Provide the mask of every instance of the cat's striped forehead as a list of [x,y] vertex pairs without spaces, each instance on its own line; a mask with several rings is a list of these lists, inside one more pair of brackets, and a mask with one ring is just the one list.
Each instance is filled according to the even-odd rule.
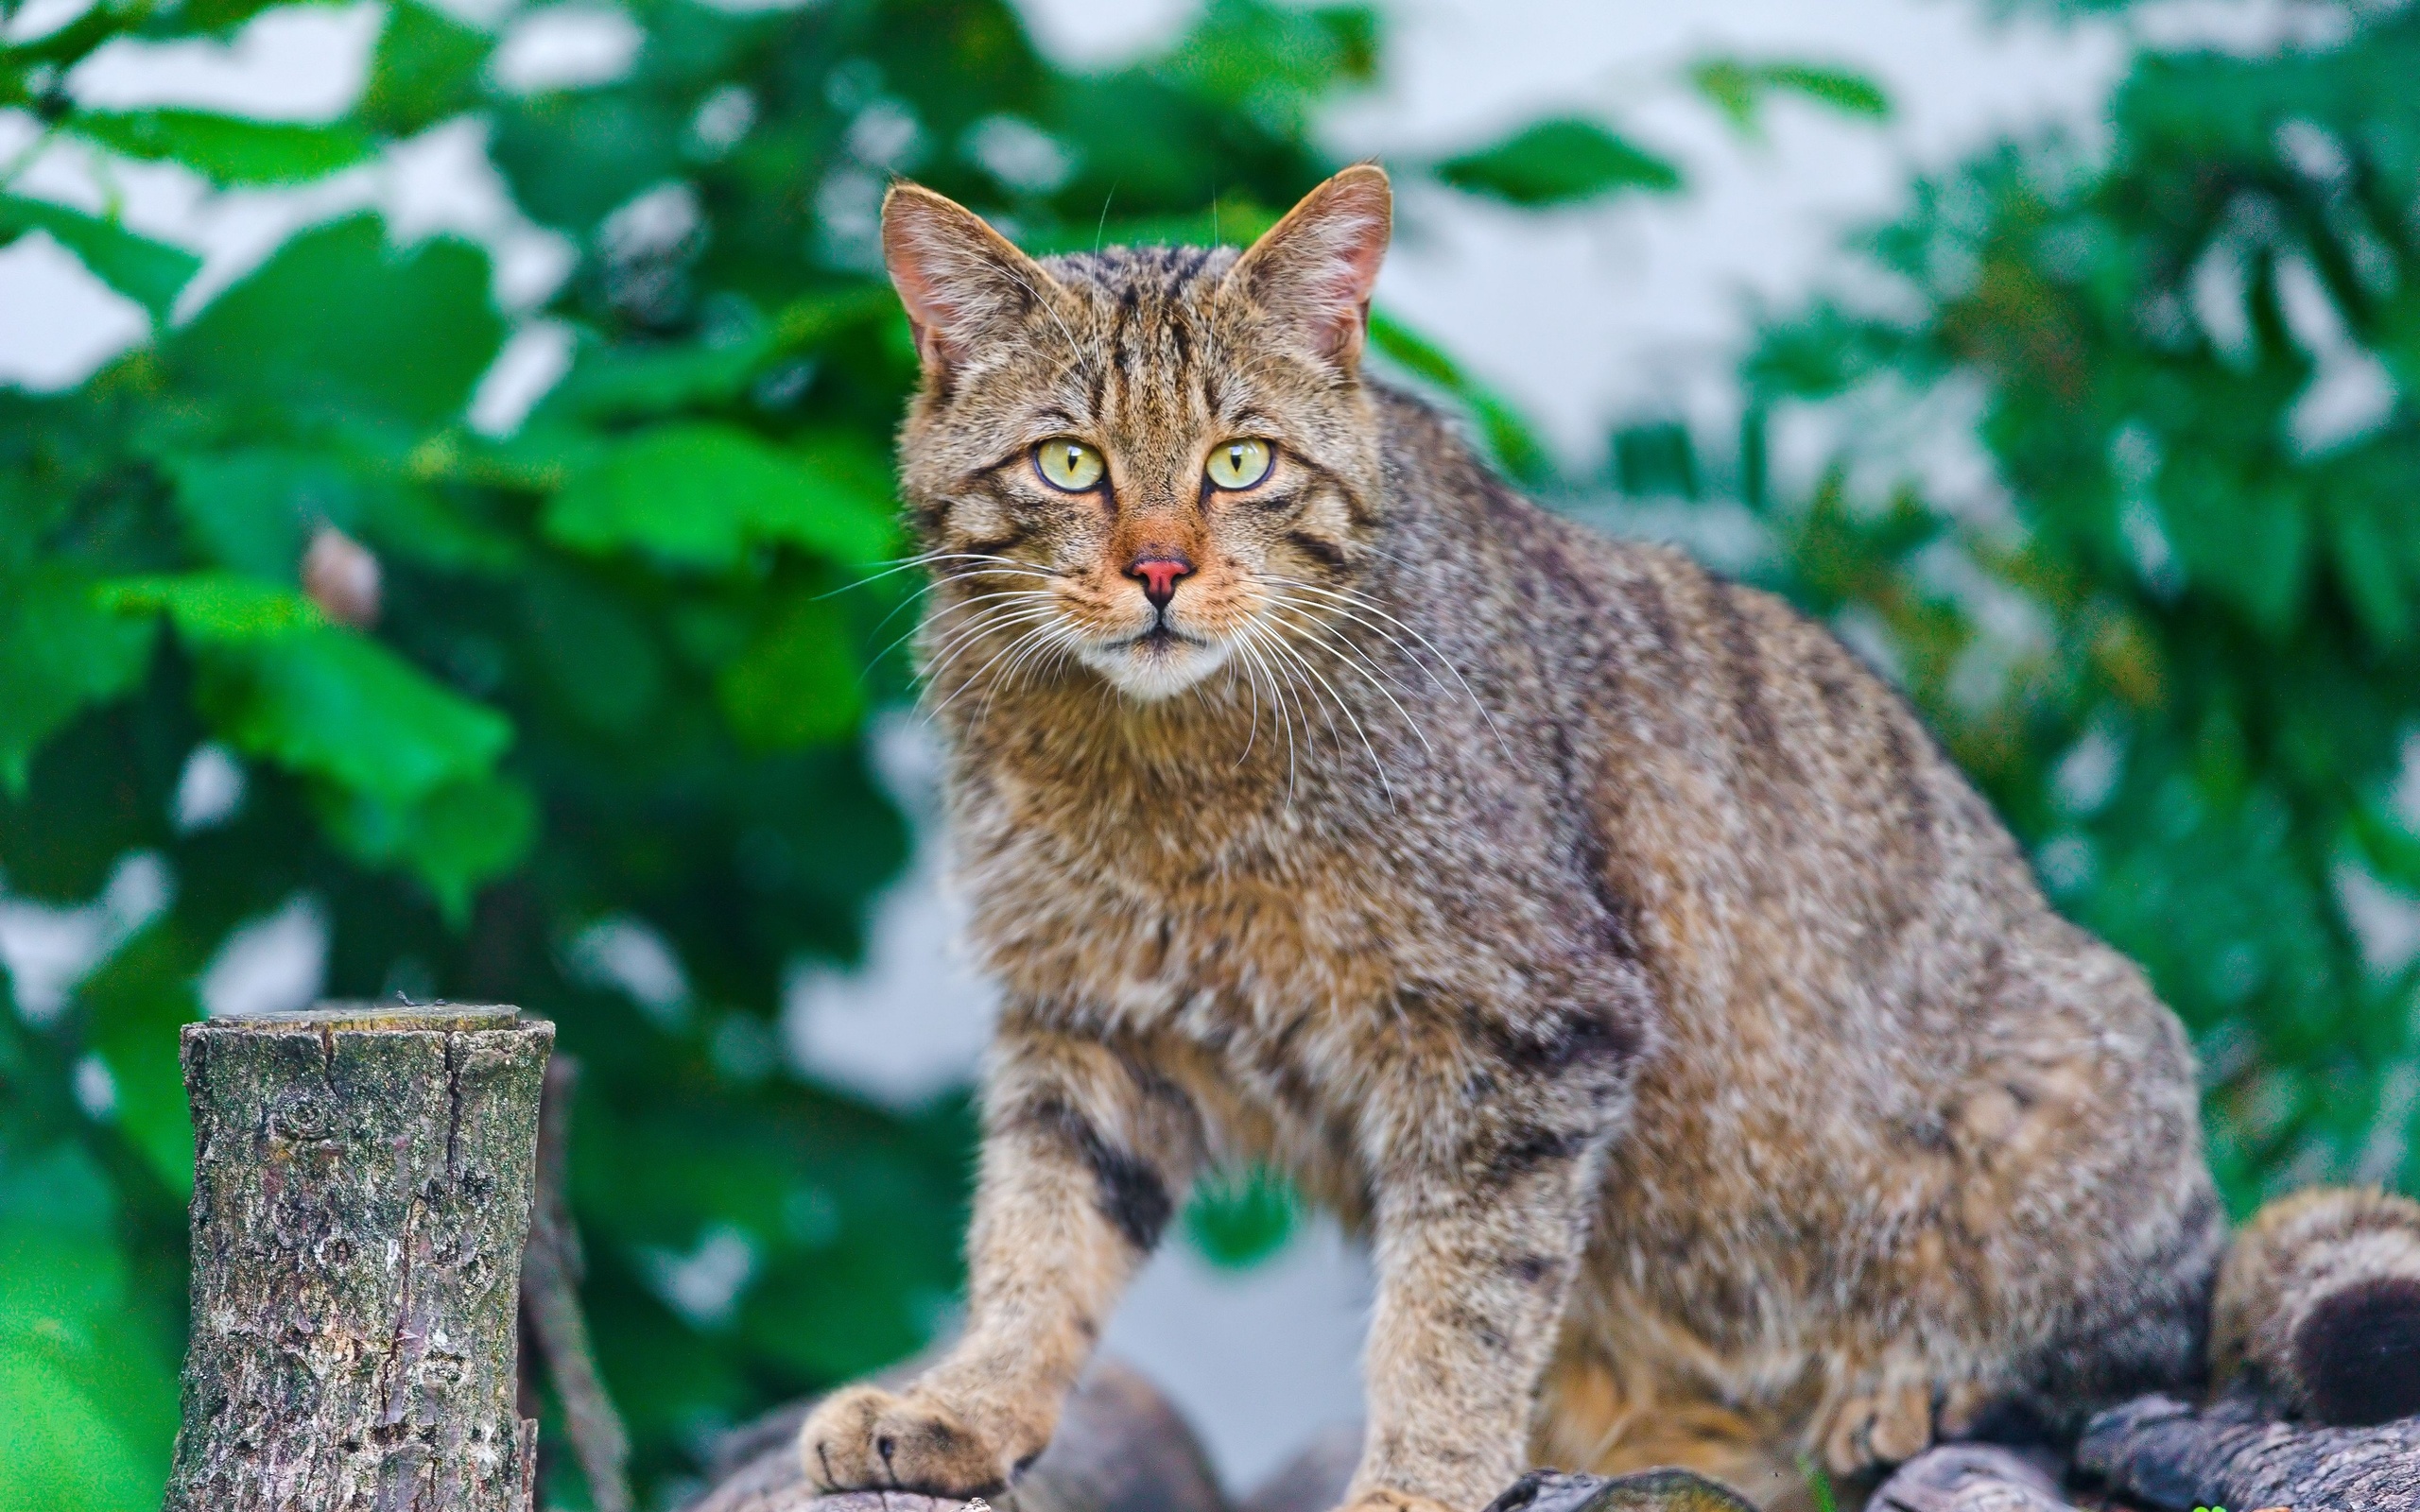
[[1046,258],[1042,265],[1063,287],[1083,290],[1116,303],[1154,297],[1164,301],[1191,302],[1214,291],[1238,256],[1236,249],[1179,246],[1123,246]]
[[1080,388],[1083,418],[1120,429],[1195,425],[1224,415],[1242,392],[1236,356],[1249,342],[1242,324],[1250,315],[1223,285],[1239,253],[1233,248],[1135,246],[1054,256],[1040,265],[1057,286],[1057,311],[1037,311],[1026,323],[1042,352],[1051,352],[1053,335],[1073,340],[1059,377],[1070,398]]

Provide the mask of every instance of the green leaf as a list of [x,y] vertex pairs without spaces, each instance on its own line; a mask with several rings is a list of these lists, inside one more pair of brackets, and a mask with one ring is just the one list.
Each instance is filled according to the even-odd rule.
[[587,577],[548,563],[528,574],[522,608],[529,657],[577,720],[612,734],[628,737],[657,706],[665,689],[663,658],[645,622],[626,600]]
[[198,573],[181,576],[111,580],[99,586],[95,600],[106,609],[122,613],[144,614],[165,611],[182,638],[200,647],[225,647],[274,641],[326,627],[325,618],[308,598],[292,589],[233,573]]
[[683,344],[586,343],[561,383],[542,402],[546,415],[588,422],[656,417],[697,406],[727,404],[746,393],[775,348],[770,333],[758,333],[744,340],[720,345]]
[[1528,207],[1575,203],[1625,188],[1668,194],[1682,187],[1682,173],[1670,163],[1616,135],[1591,121],[1560,117],[1535,123],[1499,144],[1438,163],[1437,176],[1454,187]]
[[193,110],[157,109],[127,112],[77,112],[66,124],[68,129],[124,156],[140,160],[172,162],[197,171],[218,185],[274,185],[322,177],[366,160],[375,148],[366,136],[348,127],[269,122]]
[[0,581],[0,789],[14,797],[24,794],[33,756],[44,741],[84,707],[120,696],[135,687],[148,662],[153,635],[149,624],[128,622],[96,599],[91,581],[56,569],[44,569],[12,582]]
[[406,136],[474,107],[479,101],[479,74],[496,42],[491,36],[420,0],[393,0],[372,60],[370,80],[359,108],[362,116],[389,134]]
[[794,748],[833,742],[853,733],[863,718],[865,704],[853,639],[836,600],[803,596],[790,603],[741,656],[724,667],[717,679],[717,696],[734,733],[745,745],[760,749]]
[[399,807],[410,805],[449,782],[483,776],[512,741],[512,727],[501,714],[450,692],[375,642],[330,627],[231,646],[202,657],[199,701],[219,735],[233,747],[367,798]]
[[784,352],[810,351],[872,320],[899,316],[898,298],[887,283],[875,281],[852,289],[803,296],[783,306],[770,322],[774,340]]
[[215,563],[263,578],[291,578],[302,556],[306,533],[318,519],[350,524],[352,488],[340,466],[323,453],[263,447],[211,454],[172,455],[164,464],[174,483],[174,497],[199,552]]
[[332,799],[320,807],[321,824],[337,845],[365,864],[379,868],[401,867],[428,886],[448,924],[458,930],[466,924],[479,886],[510,872],[526,858],[538,834],[538,803],[522,783],[507,779],[488,777],[446,783],[411,805],[393,805],[365,794]]
[[1845,113],[1887,120],[1893,112],[1887,94],[1868,77],[1851,70],[1803,63],[1773,63],[1761,70],[1765,81],[1772,88],[1795,92]]
[[74,253],[96,278],[143,305],[156,320],[164,318],[182,290],[199,266],[200,258],[181,249],[145,237],[113,223],[66,207],[9,195],[0,195],[0,245],[40,230]]
[[0,1507],[62,1512],[150,1512],[158,1506],[175,1428],[177,1394],[167,1363],[129,1308],[126,1256],[110,1228],[111,1198],[106,1179],[81,1148],[60,1141],[39,1152],[12,1148],[0,1167]]
[[200,664],[199,703],[221,736],[236,748],[331,782],[347,794],[406,808],[450,782],[483,777],[511,742],[512,728],[502,716],[446,689],[374,641],[329,626],[311,603],[294,591],[225,573],[119,581],[104,586],[102,601],[123,612],[164,611]]
[[180,1026],[203,1016],[195,983],[209,959],[173,917],[156,920],[116,949],[76,990],[76,1001],[84,1017],[87,1042],[106,1062],[115,1086],[114,1122],[171,1192],[186,1194],[192,1183],[194,1143],[179,1051]]
[[2313,541],[2305,500],[2298,490],[2231,475],[2224,457],[2190,450],[2170,459],[2157,481],[2160,520],[2192,580],[2232,602],[2264,631],[2279,636],[2291,627],[2305,599]]
[[1892,112],[1888,97],[1871,78],[1852,71],[1800,62],[1750,63],[1727,57],[1703,60],[1690,70],[1691,83],[1744,133],[1756,131],[1761,103],[1774,92],[1795,93],[1844,113],[1875,119],[1887,119]]
[[1299,1227],[1301,1199],[1284,1175],[1265,1167],[1254,1167],[1247,1172],[1224,1174],[1200,1182],[1184,1213],[1184,1231],[1195,1246],[1217,1265],[1238,1269],[1253,1265],[1281,1250]]
[[425,428],[458,414],[502,343],[505,327],[492,301],[486,255],[466,242],[438,237],[405,249],[389,247],[378,219],[364,215],[306,232],[287,244],[261,268],[212,302],[165,346],[170,365],[197,385],[267,406],[337,412]]
[[736,427],[707,422],[656,426],[625,439],[576,472],[546,507],[543,525],[551,539],[583,551],[640,550],[670,564],[717,571],[731,570],[752,545],[780,541],[804,545],[841,561],[865,564],[882,559],[892,538],[888,481],[877,453],[853,438],[838,434],[813,439],[804,453],[788,454]]

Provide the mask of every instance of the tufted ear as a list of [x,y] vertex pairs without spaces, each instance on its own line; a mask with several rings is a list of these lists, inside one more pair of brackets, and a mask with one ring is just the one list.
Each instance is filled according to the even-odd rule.
[[1392,232],[1392,190],[1384,170],[1367,163],[1346,168],[1310,192],[1296,207],[1241,255],[1227,282],[1296,334],[1316,355],[1350,371],[1357,364],[1366,333],[1368,303]]
[[911,183],[900,182],[888,191],[882,213],[882,244],[887,270],[910,319],[920,355],[928,370],[947,368],[986,338],[1011,331],[1035,302],[1048,298],[1058,287],[1046,271],[975,214],[943,196]]

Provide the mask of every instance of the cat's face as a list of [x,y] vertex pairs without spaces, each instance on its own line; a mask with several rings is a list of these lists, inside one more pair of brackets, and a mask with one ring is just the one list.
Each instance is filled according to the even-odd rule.
[[1339,611],[1371,524],[1377,464],[1372,420],[1357,371],[1368,299],[1389,232],[1390,193],[1379,170],[1357,167],[1328,181],[1248,251],[1144,248],[1032,262],[959,205],[910,185],[893,189],[885,210],[886,260],[916,330],[925,378],[902,439],[902,486],[942,593],[927,649],[934,662],[957,653],[1002,673],[1077,663],[1135,699],[1160,699],[1192,686],[1233,660],[1275,659]]

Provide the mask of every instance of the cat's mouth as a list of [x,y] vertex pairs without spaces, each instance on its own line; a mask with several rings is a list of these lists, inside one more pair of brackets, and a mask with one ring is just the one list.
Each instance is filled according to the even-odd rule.
[[1130,696],[1154,701],[1185,690],[1225,662],[1230,648],[1221,643],[1177,627],[1163,612],[1142,629],[1113,641],[1098,642],[1078,649],[1079,660]]
[[1140,632],[1110,644],[1106,648],[1110,650],[1141,649],[1164,653],[1175,646],[1180,645],[1208,650],[1213,643],[1179,629],[1161,615],[1156,622]]

